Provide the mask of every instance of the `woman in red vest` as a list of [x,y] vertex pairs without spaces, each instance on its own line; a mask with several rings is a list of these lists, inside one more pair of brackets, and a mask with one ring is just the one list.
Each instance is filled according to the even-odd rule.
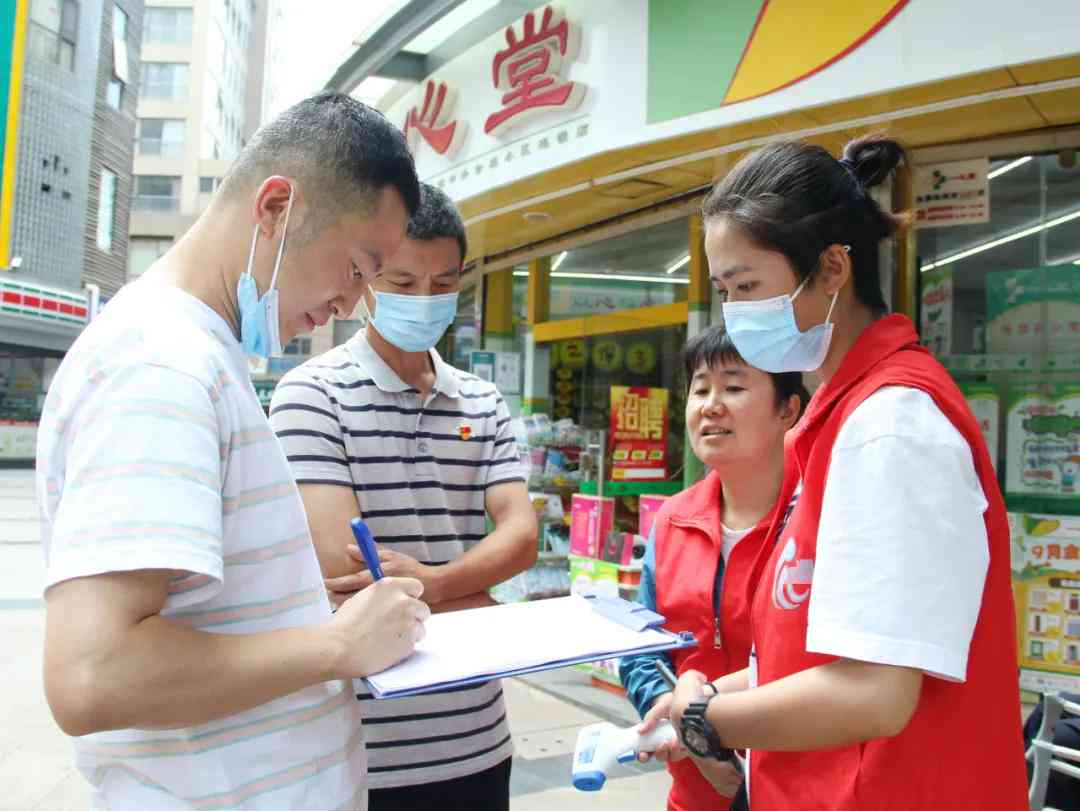
[[[686,410],[687,435],[695,455],[711,471],[705,479],[666,502],[656,518],[647,549],[638,600],[665,616],[668,630],[689,631],[697,638],[698,647],[666,654],[622,658],[619,675],[648,730],[668,715],[673,694],[656,669],[656,659],[665,657],[673,671],[699,670],[716,677],[746,668],[750,651],[749,578],[775,515],[784,472],[784,436],[798,418],[809,398],[799,373],[772,375],[746,365],[722,328],[711,328],[690,339],[682,353],[688,390]],[[657,755],[668,762],[674,782],[668,798],[668,811],[724,811],[742,782],[742,773],[730,762],[705,759],[686,759],[686,750],[678,746]]]
[[940,809],[1015,811],[1027,808],[1006,511],[979,427],[952,379],[920,343],[910,320],[887,313],[879,277],[879,244],[905,224],[880,208],[868,191],[891,175],[905,157],[896,142],[872,136],[850,143],[839,161],[820,147],[799,143],[772,145],[747,156],[713,191],[704,204],[710,276],[724,300],[724,323],[745,361],[769,372],[816,371],[822,384],[787,443],[794,474],[783,489],[796,497],[789,514],[779,518],[759,562],[760,577],[751,612],[754,652],[747,670],[718,680],[714,697],[699,672],[682,675],[670,715],[691,751],[750,747],[749,790],[752,811],[928,811]]

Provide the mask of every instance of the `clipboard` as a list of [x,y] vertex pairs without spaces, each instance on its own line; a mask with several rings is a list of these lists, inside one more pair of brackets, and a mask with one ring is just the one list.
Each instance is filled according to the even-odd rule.
[[427,622],[427,635],[409,658],[386,670],[363,679],[375,699],[387,699],[440,692],[501,678],[566,667],[570,665],[623,656],[655,653],[696,646],[696,641],[690,633],[675,634],[662,628],[665,618],[639,604],[617,598],[573,596],[525,603],[518,603],[433,615]]

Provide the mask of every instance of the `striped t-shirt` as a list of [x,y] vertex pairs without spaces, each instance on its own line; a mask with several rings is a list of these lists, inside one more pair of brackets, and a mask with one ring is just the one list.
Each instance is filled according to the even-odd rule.
[[[427,564],[443,564],[462,555],[485,536],[485,493],[491,485],[524,479],[506,405],[492,384],[453,368],[431,351],[437,382],[427,399],[403,382],[371,347],[362,331],[350,341],[288,373],[275,390],[270,418],[300,484],[334,484],[354,490],[360,511],[377,541]],[[357,681],[367,740],[369,786],[387,788],[459,778],[492,767],[513,754],[499,682],[493,682],[438,694],[391,700],[374,700]]]
[[[46,589],[64,580],[109,572],[151,569],[176,569],[161,616],[211,634],[246,634],[327,622],[330,610],[299,494],[251,384],[245,356],[227,324],[209,306],[177,289],[143,279],[123,289],[73,344],[50,386],[39,433],[37,484],[47,565]],[[187,728],[107,731],[74,739],[77,766],[93,786],[93,808],[133,811],[187,809],[366,809],[365,758],[359,715],[349,682],[336,681],[312,686],[236,715]]]

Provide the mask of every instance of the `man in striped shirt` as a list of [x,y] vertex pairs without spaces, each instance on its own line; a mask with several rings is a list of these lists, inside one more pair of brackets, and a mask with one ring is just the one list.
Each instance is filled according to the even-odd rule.
[[[349,533],[348,520],[361,514],[376,536],[386,573],[415,578],[424,583],[424,599],[434,612],[491,605],[486,590],[535,562],[537,529],[505,403],[492,384],[448,366],[433,348],[454,317],[466,244],[463,224],[452,202],[440,191],[423,183],[420,207],[409,223],[406,240],[372,284],[369,326],[348,342],[290,372],[276,388],[270,419],[289,459],[309,515],[319,559],[335,601],[372,584]],[[507,810],[512,747],[499,683],[493,682],[432,695],[377,701],[360,686],[368,754],[372,811]],[[485,515],[491,516],[495,530],[486,535]]]
[[50,386],[39,432],[37,483],[47,561],[44,685],[55,720],[74,740],[77,766],[93,786],[92,808],[118,811],[205,809],[360,811],[366,807],[365,752],[351,678],[381,670],[410,654],[429,612],[415,579],[389,578],[347,602],[332,616],[298,491],[253,389],[245,354],[272,355],[296,333],[354,307],[364,282],[397,247],[420,192],[403,136],[377,112],[344,95],[326,94],[301,102],[258,131],[239,156],[208,208],[183,238],[140,279],[119,292],[72,346]]

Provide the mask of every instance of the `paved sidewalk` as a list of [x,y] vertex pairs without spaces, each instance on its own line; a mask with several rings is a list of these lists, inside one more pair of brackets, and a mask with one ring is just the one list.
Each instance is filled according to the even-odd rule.
[[[86,782],[74,769],[70,742],[53,723],[43,692],[41,672],[44,629],[44,607],[40,597],[44,571],[34,499],[32,470],[0,470],[0,640],[0,682],[5,688],[5,700],[0,708],[0,811],[86,811],[89,793]],[[587,677],[574,670],[561,670],[505,682],[508,716],[515,740],[516,753],[511,785],[513,811],[575,811],[647,811],[663,809],[670,781],[666,772],[653,765],[643,767],[633,763],[612,774],[601,793],[579,793],[570,786],[571,761],[577,732],[584,725],[602,720],[628,725],[636,719],[626,701],[590,686]]]

